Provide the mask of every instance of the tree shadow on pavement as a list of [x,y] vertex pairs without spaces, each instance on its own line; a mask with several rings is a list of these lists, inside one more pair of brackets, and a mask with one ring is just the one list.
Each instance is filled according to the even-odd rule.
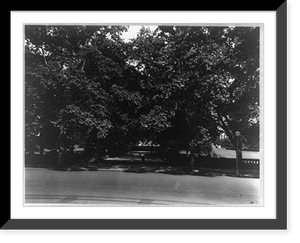
[[253,170],[252,171],[248,170],[241,170],[237,175],[235,170],[231,169],[225,169],[203,168],[197,168],[193,170],[188,166],[157,166],[141,165],[137,165],[135,166],[131,166],[125,169],[124,172],[139,173],[158,173],[174,175],[184,175],[201,176],[212,177],[223,176],[227,176],[245,178],[259,178],[259,174],[257,171]]
[[101,170],[120,171],[128,173],[156,173],[174,175],[179,175],[204,176],[208,177],[227,176],[245,178],[259,178],[259,170],[240,169],[238,175],[234,169],[211,168],[203,166],[195,166],[193,171],[189,165],[190,164],[182,165],[173,165],[167,163],[159,157],[154,155],[153,156],[149,156],[143,161],[140,156],[124,155],[116,157],[110,158],[106,158],[96,163],[81,163],[69,165],[56,166],[50,166],[47,168],[51,170],[64,171],[99,171]]
[[190,167],[186,166],[161,166],[141,165],[134,165],[136,166],[131,166],[125,169],[124,172],[139,173],[158,173],[176,175],[195,175],[208,176],[212,177],[215,176],[215,175],[206,171],[199,170],[193,171]]

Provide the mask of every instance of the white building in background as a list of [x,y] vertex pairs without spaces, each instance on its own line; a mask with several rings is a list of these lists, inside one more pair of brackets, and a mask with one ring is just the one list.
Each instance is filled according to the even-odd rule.
[[228,138],[228,136],[224,133],[223,133],[219,135],[219,138],[222,139]]
[[[214,147],[216,146],[212,145],[212,150],[218,157],[227,158],[236,158],[236,151],[234,150],[228,150],[224,148]],[[259,160],[260,158],[260,152],[258,151],[242,151],[242,158],[245,159],[254,159]]]

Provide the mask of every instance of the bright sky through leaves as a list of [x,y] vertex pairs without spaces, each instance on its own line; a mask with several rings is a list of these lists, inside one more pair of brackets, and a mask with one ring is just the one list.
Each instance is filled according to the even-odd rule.
[[[131,39],[136,37],[138,32],[139,32],[143,25],[130,25],[127,32],[123,32],[122,37],[125,41],[126,42],[127,42]],[[145,28],[150,28],[151,31],[153,31],[158,27],[154,25],[148,26],[149,25],[144,25]]]

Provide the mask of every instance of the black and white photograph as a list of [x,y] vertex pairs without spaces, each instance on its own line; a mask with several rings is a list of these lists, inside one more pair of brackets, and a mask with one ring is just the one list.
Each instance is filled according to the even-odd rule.
[[262,154],[263,150],[261,92],[263,85],[263,24],[176,24],[161,25],[133,24],[126,25],[94,24],[29,24],[24,24],[24,134],[25,206],[155,207],[191,207],[230,206],[259,207],[264,205],[263,181],[264,177]]
[[[287,3],[273,5],[259,11],[243,7],[239,10],[220,9],[189,11],[11,11],[11,95],[10,164],[4,163],[3,173],[9,192],[3,195],[7,205],[1,230],[72,230],[77,242],[88,239],[75,234],[74,230],[85,231],[90,237],[93,231],[140,231],[173,231],[185,231],[198,231],[225,230],[240,231],[239,237],[234,231],[234,239],[252,241],[258,240],[242,234],[246,230],[269,230],[287,229],[287,142],[286,138],[287,86]],[[211,240],[210,236],[201,234],[201,240]],[[57,240],[50,236],[45,238],[52,242]],[[221,234],[218,241],[225,239]]]

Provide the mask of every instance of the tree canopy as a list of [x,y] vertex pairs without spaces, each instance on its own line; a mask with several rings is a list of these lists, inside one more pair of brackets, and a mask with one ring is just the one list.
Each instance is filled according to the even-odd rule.
[[134,144],[141,140],[152,141],[164,147],[189,150],[192,158],[195,153],[205,155],[209,154],[212,144],[221,133],[225,133],[235,147],[236,142],[235,131],[240,131],[244,147],[250,149],[259,149],[259,46],[259,27],[203,26],[159,26],[155,31],[142,27],[136,38],[128,42],[123,41],[121,34],[127,30],[127,26],[73,26],[25,25],[25,122],[26,148],[29,152],[37,142],[42,149],[50,144],[59,148],[62,156],[67,145],[92,143],[100,149],[117,150]]

